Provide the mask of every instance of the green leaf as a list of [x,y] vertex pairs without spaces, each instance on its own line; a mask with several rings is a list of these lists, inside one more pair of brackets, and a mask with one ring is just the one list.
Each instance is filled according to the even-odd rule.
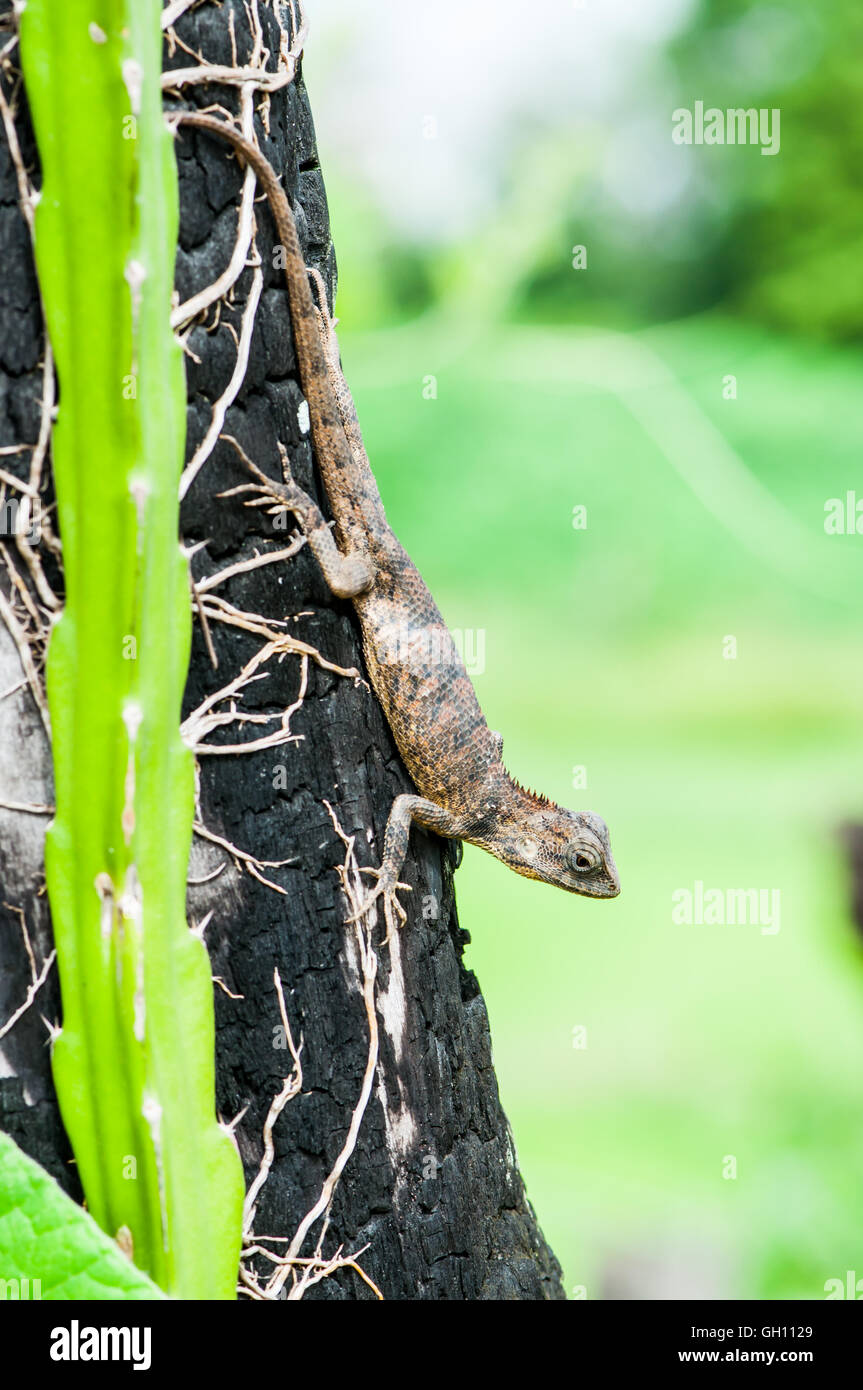
[[105,1235],[86,1211],[69,1198],[45,1170],[23,1153],[7,1135],[0,1133],[0,1298],[39,1298],[46,1300],[156,1300],[164,1297],[160,1290],[126,1258],[115,1243]]

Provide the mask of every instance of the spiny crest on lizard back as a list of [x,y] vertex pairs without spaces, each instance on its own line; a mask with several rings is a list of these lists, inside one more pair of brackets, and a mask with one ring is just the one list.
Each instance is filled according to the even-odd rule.
[[541,807],[549,807],[555,804],[546,796],[524,786],[514,778],[510,778],[512,784],[515,788],[532,802]]

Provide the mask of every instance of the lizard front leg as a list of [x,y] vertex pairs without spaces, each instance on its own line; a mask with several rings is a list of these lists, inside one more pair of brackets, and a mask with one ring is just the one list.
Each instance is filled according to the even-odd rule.
[[362,869],[377,876],[377,882],[350,921],[356,920],[367,912],[379,897],[383,897],[388,940],[397,922],[401,925],[406,921],[406,913],[397,896],[399,886],[399,877],[407,851],[410,829],[412,822],[445,838],[460,840],[464,830],[458,817],[444,808],[416,794],[402,794],[396,798],[391,809],[385,833],[383,858],[380,869]]
[[374,581],[374,570],[369,558],[358,551],[340,552],[331,530],[317,504],[290,476],[286,455],[282,449],[283,470],[288,474],[286,482],[280,482],[269,477],[244,455],[244,462],[260,483],[247,485],[245,489],[260,494],[258,501],[247,505],[265,505],[269,500],[276,504],[276,509],[288,510],[294,514],[320,567],[329,588],[334,595],[341,598],[353,598],[369,589]]

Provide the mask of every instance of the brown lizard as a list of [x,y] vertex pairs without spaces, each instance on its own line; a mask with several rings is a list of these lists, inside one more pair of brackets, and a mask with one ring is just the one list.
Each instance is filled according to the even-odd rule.
[[283,250],[288,296],[302,387],[308,403],[315,454],[334,518],[335,537],[316,504],[291,478],[278,483],[250,464],[260,483],[249,487],[295,514],[333,594],[352,600],[361,626],[365,661],[371,681],[418,794],[398,795],[389,816],[376,884],[361,906],[363,913],[382,895],[388,930],[407,916],[396,894],[412,822],[440,836],[479,845],[520,874],[590,897],[611,898],[621,891],[605,822],[593,812],[572,812],[519,785],[502,766],[502,737],[489,729],[454,641],[423,579],[388,524],[378,488],[364,448],[353,401],[340,370],[338,352],[324,302],[321,316],[315,307],[290,205],[274,170],[258,148],[222,120],[199,113],[172,113],[173,122],[205,130],[228,142],[252,168],[269,202]]

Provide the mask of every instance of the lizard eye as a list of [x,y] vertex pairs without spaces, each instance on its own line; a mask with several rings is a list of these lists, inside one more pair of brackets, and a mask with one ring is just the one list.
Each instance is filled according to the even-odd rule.
[[569,866],[577,873],[587,873],[597,868],[599,864],[599,856],[593,848],[579,843],[575,843],[569,847],[567,854]]

